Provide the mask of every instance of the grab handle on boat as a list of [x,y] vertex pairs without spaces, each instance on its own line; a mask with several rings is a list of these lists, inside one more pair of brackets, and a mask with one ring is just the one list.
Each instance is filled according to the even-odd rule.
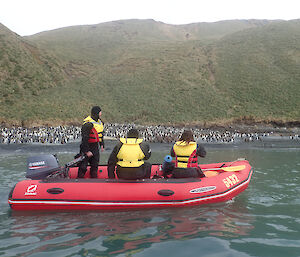
[[163,189],[159,191],[158,190],[158,194],[162,196],[170,196],[174,194],[174,191],[167,189]]
[[51,188],[47,190],[48,193],[53,194],[59,194],[64,192],[64,189],[60,188]]

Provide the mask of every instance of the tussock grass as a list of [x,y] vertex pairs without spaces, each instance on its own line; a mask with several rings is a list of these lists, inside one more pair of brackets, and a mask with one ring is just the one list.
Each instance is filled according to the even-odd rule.
[[41,123],[78,123],[89,113],[91,106],[98,104],[102,107],[104,121],[121,123],[132,122],[143,124],[190,124],[205,126],[222,125],[240,121],[267,122],[276,121],[294,122],[300,120],[300,21],[232,21],[213,23],[203,23],[180,26],[169,25],[149,20],[133,20],[107,23],[90,26],[76,26],[37,34],[23,39],[0,27],[0,56],[4,56],[0,62],[2,68],[0,81],[1,89],[0,99],[1,103],[0,120],[26,124]]

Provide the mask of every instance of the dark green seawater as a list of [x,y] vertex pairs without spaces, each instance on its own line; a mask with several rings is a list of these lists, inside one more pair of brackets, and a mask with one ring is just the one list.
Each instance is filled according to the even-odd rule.
[[[206,159],[201,159],[201,163],[232,161],[242,157],[246,158],[254,168],[254,173],[248,189],[231,201],[224,203],[174,209],[147,210],[115,212],[104,212],[100,211],[90,212],[19,212],[11,211],[7,201],[9,192],[16,182],[24,179],[27,157],[44,153],[57,153],[61,165],[71,160],[78,148],[78,143],[58,146],[48,145],[0,145],[0,256],[133,256],[137,257],[184,256],[207,256],[222,257],[226,256],[293,257],[300,256],[300,147],[277,146],[273,144],[266,148],[251,145],[236,147],[217,147],[213,145],[205,147],[208,153]],[[168,152],[170,145],[152,144],[153,154],[150,161],[154,163],[159,163]],[[105,163],[114,143],[110,143],[101,157],[101,163]]]

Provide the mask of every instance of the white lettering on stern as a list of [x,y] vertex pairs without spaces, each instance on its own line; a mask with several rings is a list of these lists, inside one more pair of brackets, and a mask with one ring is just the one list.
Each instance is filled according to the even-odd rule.
[[206,186],[208,187],[203,187],[190,190],[190,193],[202,193],[211,191],[216,189],[216,186]]

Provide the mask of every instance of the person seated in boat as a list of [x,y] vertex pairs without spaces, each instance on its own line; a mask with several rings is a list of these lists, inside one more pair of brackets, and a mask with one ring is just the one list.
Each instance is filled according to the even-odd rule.
[[150,178],[151,174],[151,164],[147,162],[144,162],[144,160],[148,160],[150,158],[151,154],[150,146],[142,141],[144,139],[139,138],[139,134],[136,129],[132,129],[128,131],[126,138],[120,138],[120,142],[115,146],[109,157],[108,162],[108,174],[109,178],[115,178],[115,165],[116,167],[116,173],[118,178],[123,179],[130,179],[134,180],[137,179]]
[[193,134],[191,130],[184,130],[179,140],[175,143],[171,149],[171,156],[175,158],[175,167],[172,172],[172,178],[176,178],[199,177],[205,177],[204,173],[203,173],[198,165],[198,156],[205,158],[206,152],[203,146],[195,142]]

